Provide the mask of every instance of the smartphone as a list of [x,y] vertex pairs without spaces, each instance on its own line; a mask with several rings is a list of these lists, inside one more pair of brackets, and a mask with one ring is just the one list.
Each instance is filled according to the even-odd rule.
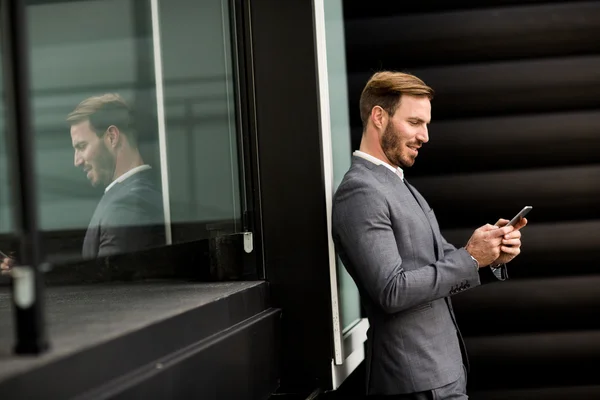
[[518,222],[519,220],[529,213],[529,212],[532,208],[532,206],[525,206],[506,226],[511,226]]

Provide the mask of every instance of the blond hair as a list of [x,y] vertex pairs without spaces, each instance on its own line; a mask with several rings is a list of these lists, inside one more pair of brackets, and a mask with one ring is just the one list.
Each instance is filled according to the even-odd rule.
[[406,73],[391,71],[381,71],[372,75],[362,92],[359,105],[360,109],[360,114],[364,130],[366,127],[373,107],[379,106],[385,110],[388,114],[393,115],[400,103],[401,96],[405,95],[421,97],[424,96],[433,100],[434,90],[417,77],[413,75]]
[[135,147],[137,143],[137,140],[133,123],[133,118],[131,110],[128,104],[119,94],[113,93],[108,93],[98,96],[90,97],[80,102],[76,108],[68,115],[66,119],[72,126],[89,119],[91,129],[99,136],[102,136],[111,125],[118,127],[121,132],[128,136],[130,144]]

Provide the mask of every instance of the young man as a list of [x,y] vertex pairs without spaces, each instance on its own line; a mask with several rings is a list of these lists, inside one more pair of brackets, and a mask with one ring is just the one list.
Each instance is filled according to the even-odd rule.
[[[104,188],[104,193],[92,217],[84,239],[82,256],[87,259],[127,252],[133,252],[165,244],[162,195],[156,186],[149,165],[145,164],[137,146],[137,139],[130,107],[118,94],[105,94],[84,99],[67,117],[74,153],[74,165],[83,170],[92,185]],[[13,258],[0,259],[0,269],[6,274],[16,262]]]
[[68,115],[67,120],[71,126],[70,130],[74,155],[74,164],[83,170],[92,185],[104,187],[105,192],[92,218],[85,237],[82,252],[84,258],[93,258],[113,254],[140,250],[165,244],[164,233],[162,195],[155,185],[149,165],[145,164],[137,146],[137,139],[130,110],[125,101],[118,94],[106,94],[101,96],[91,97],[83,101]]
[[403,171],[414,164],[420,148],[429,141],[428,126],[431,119],[431,101],[434,91],[416,76],[395,72],[380,72],[373,75],[362,92],[360,105],[363,133],[360,149],[353,154],[352,164],[334,196],[333,209],[333,237],[340,257],[359,288],[370,325],[367,344],[367,389],[369,395],[390,395],[403,399],[466,399],[466,355],[449,296],[480,285],[479,269],[492,265],[498,278],[504,280],[506,264],[520,253],[520,230],[528,222],[524,218],[514,227],[506,227],[508,220],[501,219],[493,226],[488,224],[476,229],[464,248],[456,249],[443,238],[432,210],[418,191],[407,182]]

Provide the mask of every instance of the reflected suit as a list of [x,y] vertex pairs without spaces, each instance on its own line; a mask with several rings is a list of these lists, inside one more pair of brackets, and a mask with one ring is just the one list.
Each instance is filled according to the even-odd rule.
[[121,181],[117,180],[105,193],[99,203],[93,215],[85,236],[82,254],[84,258],[92,258],[127,252],[132,252],[164,245],[165,241],[164,219],[162,197],[161,193],[156,186],[150,170],[146,169],[135,173]]

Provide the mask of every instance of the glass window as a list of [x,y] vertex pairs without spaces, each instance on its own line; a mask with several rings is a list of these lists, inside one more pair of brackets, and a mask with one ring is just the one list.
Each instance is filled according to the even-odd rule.
[[[5,262],[4,252],[10,256],[15,242],[12,234],[13,228],[11,197],[9,179],[6,123],[4,94],[0,99],[0,267],[9,267]],[[12,307],[10,288],[10,281],[7,269],[0,268],[0,341],[5,342],[12,340],[13,327],[11,315]],[[3,54],[0,54],[0,93],[4,93],[4,81],[2,60]]]
[[[351,164],[350,120],[349,121],[346,63],[344,50],[345,46],[342,1],[328,1],[324,2],[328,77],[329,89],[329,98],[334,188],[334,192],[338,187]],[[336,255],[341,327],[343,332],[348,332],[362,318],[359,292],[356,285],[344,266],[340,258]]]
[[[133,0],[77,0],[36,3],[27,7],[30,47],[32,108],[39,203],[39,217],[45,255],[55,263],[142,251],[174,243],[186,242],[239,231],[241,211],[238,169],[238,156],[228,2],[224,0],[174,0],[157,2]],[[3,217],[0,229],[9,229]]]
[[[6,236],[11,230],[11,215],[9,207],[10,201],[9,195],[8,166],[8,161],[6,148],[4,96],[0,100],[0,236],[5,240]],[[0,92],[4,94],[2,68],[0,68]],[[0,240],[1,245],[6,243],[2,240]]]
[[[11,199],[8,164],[7,141],[5,123],[5,118],[4,95],[0,99],[0,263],[2,263],[3,258],[2,254],[11,255],[12,249],[14,245],[14,239],[11,234],[13,231],[13,222],[11,210]],[[0,93],[4,93],[3,70],[0,63]],[[0,281],[8,282],[7,279],[0,278]]]
[[238,175],[238,162],[231,54],[228,0],[203,0],[200,8],[196,0],[170,0],[161,2],[160,13],[165,108],[170,181],[169,188],[174,239],[183,241],[206,237],[221,233],[231,233],[239,230],[241,214]]

